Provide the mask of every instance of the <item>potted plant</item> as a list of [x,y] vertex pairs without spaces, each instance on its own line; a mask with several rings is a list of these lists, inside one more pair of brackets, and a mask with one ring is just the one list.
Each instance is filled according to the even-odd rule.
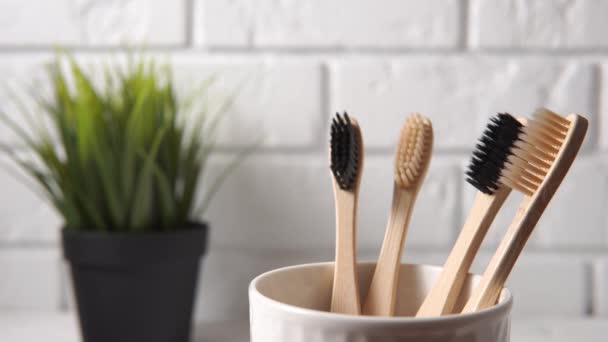
[[206,82],[186,98],[177,100],[169,66],[158,66],[151,60],[130,57],[126,67],[104,67],[102,86],[97,88],[80,65],[70,55],[60,55],[47,69],[51,91],[45,96],[34,92],[29,95],[38,106],[36,112],[27,112],[25,105],[21,114],[33,126],[25,129],[6,113],[1,114],[2,121],[19,137],[31,158],[25,158],[10,146],[2,145],[2,150],[35,181],[38,188],[63,218],[62,243],[65,258],[69,263],[84,342],[187,341],[190,335],[192,314],[198,276],[199,260],[205,251],[208,225],[196,219],[200,214],[199,208],[205,207],[229,170],[224,170],[201,202],[197,203],[200,179],[213,144],[213,138],[221,114],[211,115],[207,105],[207,90],[212,80]]

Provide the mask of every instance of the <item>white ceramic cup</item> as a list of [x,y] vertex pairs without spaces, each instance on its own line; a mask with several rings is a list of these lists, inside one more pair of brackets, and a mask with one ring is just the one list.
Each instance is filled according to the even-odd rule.
[[[412,318],[442,268],[434,266],[406,264],[401,265],[395,317],[359,316],[330,313],[329,309],[333,277],[333,262],[291,266],[267,272],[255,278],[249,286],[250,317],[252,342],[370,342],[374,341],[431,342],[445,341],[458,342],[505,342],[509,341],[512,296],[507,289],[503,289],[498,303],[493,307],[473,313],[452,315],[433,318]],[[358,268],[360,292],[362,300],[370,284],[374,263],[359,263]],[[472,288],[479,280],[479,276],[469,274],[456,307],[461,309]]]

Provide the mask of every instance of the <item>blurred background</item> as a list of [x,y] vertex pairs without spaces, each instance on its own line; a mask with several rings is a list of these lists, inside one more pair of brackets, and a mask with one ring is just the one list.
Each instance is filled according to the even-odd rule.
[[[393,150],[402,121],[409,112],[419,112],[431,118],[435,129],[435,154],[413,216],[405,246],[403,262],[442,264],[458,232],[475,193],[462,176],[473,145],[490,116],[502,111],[525,117],[542,105],[564,115],[574,112],[587,116],[591,127],[581,154],[547,210],[508,282],[515,296],[513,328],[520,341],[530,334],[555,341],[576,336],[600,336],[608,331],[602,317],[608,316],[608,160],[608,127],[602,103],[608,99],[606,64],[608,53],[608,0],[573,0],[565,1],[401,0],[305,0],[55,0],[0,0],[0,83],[16,83],[37,78],[57,45],[73,51],[78,60],[92,65],[104,58],[124,54],[125,45],[146,46],[149,53],[173,64],[176,79],[184,86],[218,73],[221,89],[241,89],[230,114],[234,117],[221,133],[221,147],[213,158],[212,169],[224,165],[244,146],[263,136],[263,145],[230,177],[215,199],[205,219],[211,226],[211,242],[203,266],[195,315],[197,322],[242,322],[244,332],[248,315],[247,286],[252,277],[275,267],[333,259],[334,239],[333,199],[327,162],[328,122],[335,111],[346,111],[360,120],[365,142],[366,159],[359,207],[358,250],[360,260],[375,260],[382,240],[391,197]],[[0,328],[18,335],[17,327],[40,327],[53,333],[65,323],[53,323],[56,317],[71,317],[74,307],[59,244],[60,221],[49,206],[14,179],[4,167],[0,169]],[[513,195],[490,232],[473,269],[481,273],[521,198]],[[0,92],[0,108],[10,95]],[[8,131],[0,130],[0,137],[7,138]]]

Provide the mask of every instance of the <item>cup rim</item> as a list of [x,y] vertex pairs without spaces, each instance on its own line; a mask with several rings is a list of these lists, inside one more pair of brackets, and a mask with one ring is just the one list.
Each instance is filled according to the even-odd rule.
[[[274,310],[288,313],[307,318],[316,320],[320,319],[332,321],[350,322],[359,324],[374,323],[406,325],[414,325],[418,327],[429,325],[460,324],[478,322],[504,315],[508,313],[512,306],[513,298],[511,293],[505,286],[502,290],[501,295],[505,296],[504,300],[489,308],[469,313],[452,314],[438,317],[419,317],[397,316],[393,317],[354,315],[328,312],[299,307],[277,301],[262,294],[257,288],[258,283],[263,279],[277,273],[300,268],[311,267],[319,267],[333,265],[335,262],[321,262],[313,263],[301,264],[283,267],[268,271],[257,276],[250,282],[249,289],[250,302],[254,299],[262,302]],[[438,269],[442,266],[422,264],[402,263],[402,265],[411,265],[420,266]],[[376,262],[364,261],[357,264],[374,264]]]

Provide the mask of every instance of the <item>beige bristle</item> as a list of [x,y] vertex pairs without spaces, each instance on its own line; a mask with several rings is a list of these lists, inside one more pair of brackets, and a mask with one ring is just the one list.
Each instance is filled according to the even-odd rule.
[[523,129],[520,135],[521,140],[516,143],[511,155],[501,175],[500,181],[506,185],[527,195],[532,195],[542,183],[545,177],[556,157],[566,137],[570,121],[546,109],[540,109],[534,113],[533,118],[529,120],[527,124]]
[[417,113],[408,116],[401,130],[400,137],[396,152],[394,176],[396,183],[403,188],[408,188],[416,185],[421,175],[428,164],[432,147],[433,139],[432,125],[429,119],[424,117]]

